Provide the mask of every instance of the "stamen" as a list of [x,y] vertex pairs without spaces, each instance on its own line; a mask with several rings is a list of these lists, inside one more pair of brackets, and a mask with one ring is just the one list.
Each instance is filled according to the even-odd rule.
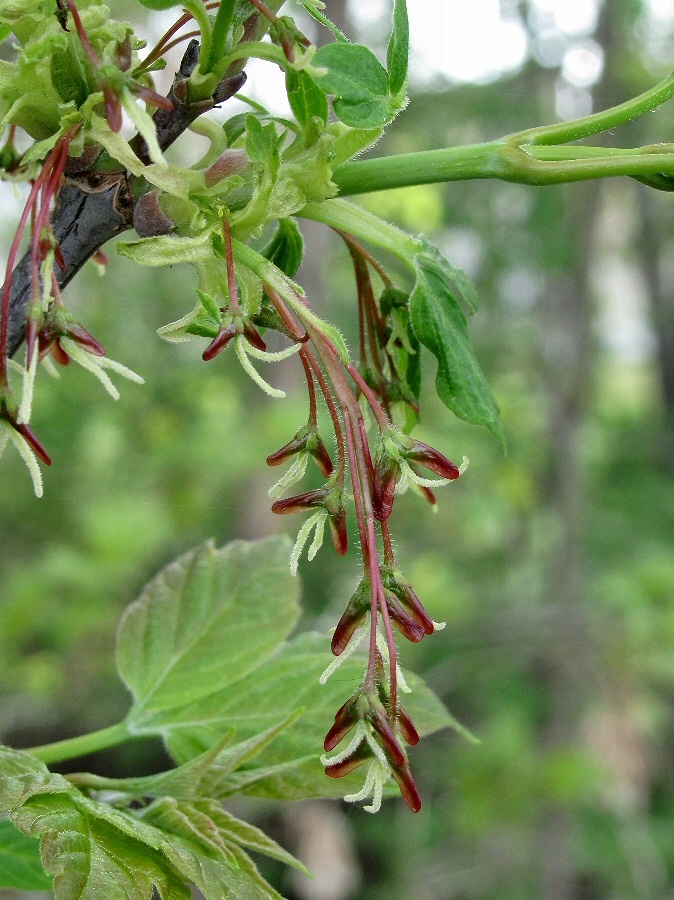
[[242,335],[237,334],[234,340],[235,350],[243,369],[255,383],[265,391],[269,396],[280,399],[286,396],[285,392],[268,384],[252,365],[247,355],[251,346]]
[[344,651],[339,656],[335,657],[319,678],[319,683],[324,686],[333,673],[341,666],[343,662],[351,656],[361,644],[368,633],[368,627],[362,628],[354,635]]

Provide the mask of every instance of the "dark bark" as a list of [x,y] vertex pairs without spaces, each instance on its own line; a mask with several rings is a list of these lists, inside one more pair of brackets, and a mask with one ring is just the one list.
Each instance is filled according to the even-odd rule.
[[[54,267],[59,288],[64,288],[94,253],[114,236],[132,227],[134,202],[130,178],[126,172],[101,172],[94,169],[76,172],[67,175],[51,218],[51,225],[65,262],[65,268]],[[192,104],[187,101],[188,79],[198,61],[198,43],[192,40],[186,51],[168,96],[173,103],[173,110],[158,109],[154,116],[159,146],[166,151],[197,117],[233,96],[245,83],[246,73],[239,72],[222,80],[211,99]],[[15,268],[12,277],[8,326],[8,354],[13,356],[24,339],[26,309],[32,295],[31,260],[28,252]],[[149,162],[145,142],[139,135],[131,141],[133,149],[142,161]]]

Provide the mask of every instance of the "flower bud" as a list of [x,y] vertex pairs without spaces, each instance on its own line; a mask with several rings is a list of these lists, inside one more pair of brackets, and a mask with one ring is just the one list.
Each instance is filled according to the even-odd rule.
[[70,358],[66,351],[62,347],[58,339],[51,344],[49,349],[56,362],[63,366],[67,366],[70,362]]
[[174,228],[174,223],[164,212],[159,202],[159,189],[154,189],[141,196],[135,204],[133,214],[133,225],[140,238],[144,238],[169,234]]
[[243,326],[243,334],[249,344],[258,350],[265,352],[266,350],[266,344],[255,327],[247,321]]
[[333,473],[333,464],[329,453],[318,433],[314,431],[310,435],[307,444],[307,449],[316,463],[323,476],[327,478]]
[[66,336],[82,346],[93,355],[101,357],[105,357],[105,350],[101,344],[85,329],[80,324],[73,324],[68,327]]
[[387,717],[386,711],[379,701],[373,698],[368,698],[369,706],[367,717],[375,732],[378,740],[383,749],[388,762],[393,766],[402,765],[406,760]]
[[296,454],[307,448],[309,433],[307,427],[301,429],[296,434],[289,442],[278,450],[267,456],[267,464],[270,466],[277,466],[282,464]]
[[204,177],[206,188],[212,187],[220,181],[230,176],[241,173],[246,167],[249,161],[245,151],[241,149],[228,149],[208,168],[204,172]]
[[329,523],[333,544],[338,555],[343,556],[347,553],[348,547],[348,536],[346,522],[346,513],[343,505],[340,501],[339,507],[333,512],[328,508],[330,514]]

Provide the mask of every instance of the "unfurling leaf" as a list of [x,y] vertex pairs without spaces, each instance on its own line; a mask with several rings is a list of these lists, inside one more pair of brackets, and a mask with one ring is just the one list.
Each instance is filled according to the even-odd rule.
[[406,4],[406,0],[395,0],[393,15],[393,28],[387,50],[387,63],[389,82],[389,88],[392,96],[395,97],[403,92],[406,86],[407,79],[409,52],[409,25]]
[[420,342],[432,352],[437,361],[436,389],[442,402],[460,418],[473,424],[486,426],[505,448],[505,440],[497,405],[474,353],[467,331],[467,318],[461,305],[462,301],[472,312],[476,306],[475,292],[472,284],[462,271],[451,266],[434,247],[424,240],[424,249],[414,257],[416,283],[410,297],[410,310],[413,329]]

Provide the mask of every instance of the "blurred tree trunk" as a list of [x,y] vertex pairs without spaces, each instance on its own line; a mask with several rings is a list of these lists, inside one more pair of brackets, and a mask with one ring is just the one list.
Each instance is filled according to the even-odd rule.
[[[551,611],[549,639],[544,646],[540,667],[548,691],[549,713],[542,736],[542,746],[548,760],[557,752],[574,746],[587,699],[587,688],[592,679],[588,634],[584,606],[584,569],[583,546],[585,531],[586,496],[581,449],[582,432],[590,390],[593,345],[591,336],[592,308],[589,286],[591,251],[597,213],[598,186],[594,184],[566,189],[563,229],[570,253],[569,267],[552,280],[548,295],[549,304],[545,332],[547,375],[550,393],[549,442],[552,452],[548,474],[548,501],[558,527],[549,553],[547,582],[542,603]],[[560,804],[551,800],[543,806],[541,829],[541,896],[554,900],[571,900],[575,895],[576,874],[572,848],[572,815]]]
[[670,211],[671,197],[666,197],[668,204],[665,209],[660,197],[653,197],[651,189],[643,187],[639,192],[641,226],[638,247],[641,268],[648,288],[648,294],[652,310],[652,324],[655,331],[658,368],[662,397],[669,422],[674,422],[674,269],[670,261],[671,249],[672,217]]

